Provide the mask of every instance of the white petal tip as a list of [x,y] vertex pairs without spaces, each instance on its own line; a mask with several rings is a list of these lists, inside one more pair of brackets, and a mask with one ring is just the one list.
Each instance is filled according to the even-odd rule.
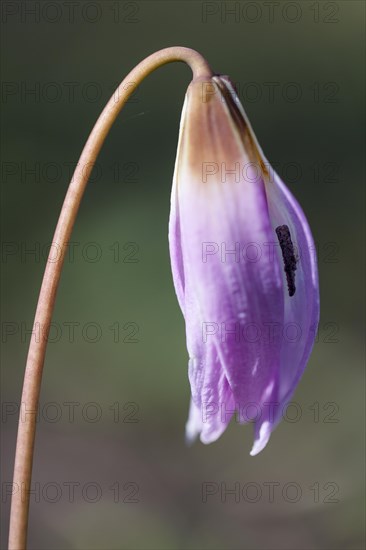
[[185,438],[185,443],[188,447],[192,446],[196,439],[197,439],[197,435],[188,434],[186,431]]
[[195,442],[197,438],[200,433],[200,430],[198,426],[193,422],[188,421],[186,425],[185,434],[185,442],[187,446],[191,446]]
[[260,428],[259,432],[259,436],[255,441],[251,451],[250,452],[250,456],[254,456],[258,454],[264,449],[268,442],[271,434],[270,424],[268,421],[264,422]]

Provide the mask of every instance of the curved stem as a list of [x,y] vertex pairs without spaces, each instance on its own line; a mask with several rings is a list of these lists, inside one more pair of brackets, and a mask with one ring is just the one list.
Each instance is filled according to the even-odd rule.
[[[202,56],[193,50],[181,47],[171,47],[159,51],[146,58],[131,71],[118,87],[99,117],[85,145],[67,191],[55,232],[42,283],[33,326],[35,333],[40,334],[40,338],[32,337],[28,353],[21,401],[14,470],[9,535],[9,550],[23,550],[26,546],[29,500],[36,422],[36,413],[38,406],[42,373],[49,329],[57,291],[67,246],[88,179],[99,152],[112,125],[123,106],[142,80],[157,68],[165,64],[176,61],[186,62],[191,68],[194,78],[202,76],[212,77],[212,73],[210,67]],[[55,246],[58,252],[56,262],[52,250]]]

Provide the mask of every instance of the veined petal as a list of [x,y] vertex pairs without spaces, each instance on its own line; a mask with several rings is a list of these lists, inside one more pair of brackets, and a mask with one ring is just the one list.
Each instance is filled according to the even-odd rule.
[[[296,251],[297,260],[296,264],[295,281],[296,291],[292,297],[286,291],[287,281],[283,270],[284,302],[284,323],[280,329],[282,333],[282,342],[278,394],[278,413],[275,417],[272,428],[280,421],[282,408],[289,400],[299,381],[308,361],[314,342],[319,320],[319,289],[316,250],[309,225],[301,207],[290,191],[270,165],[265,157],[243,108],[230,81],[227,77],[221,77],[222,81],[231,95],[248,127],[260,159],[260,163],[262,167],[270,218],[273,230],[280,226],[287,226]],[[254,446],[260,447],[259,440],[265,438],[269,428],[267,424],[267,430],[262,429],[262,438],[259,434],[261,427],[257,427],[256,431],[258,440]],[[281,264],[281,250],[277,247],[277,255]]]
[[[225,430],[231,419],[235,411],[235,401],[224,371],[214,346],[211,344],[206,347],[205,364],[199,366],[200,369],[203,365],[203,378],[201,388],[201,392],[198,400],[192,396],[189,417],[186,427],[186,438],[188,442],[192,442],[199,434],[202,442],[206,444],[217,440]],[[191,383],[191,387],[195,387],[192,377],[195,376],[196,362],[197,358],[191,358],[189,364],[189,370]]]
[[[289,399],[306,365],[314,339],[319,312],[318,284],[315,252],[309,226],[299,205],[266,161],[243,109],[227,76],[208,79],[195,79],[189,87],[183,111],[172,192],[169,238],[174,283],[181,308],[185,318],[192,399],[186,433],[189,441],[199,434],[202,442],[208,443],[217,439],[225,429],[235,408],[241,421],[249,420],[244,412],[251,404],[257,411],[255,418],[255,440],[251,454],[255,455],[263,449],[281,416],[273,416],[272,403],[284,403]],[[273,255],[269,247],[278,244],[277,235],[286,235]],[[288,328],[300,329],[295,340],[289,336]],[[292,251],[292,242],[300,253],[296,259]],[[270,327],[281,327],[278,332]]]
[[310,228],[301,207],[276,173],[273,172],[273,182],[268,182],[266,186],[271,219],[274,227],[283,224],[288,226],[297,255],[296,284],[296,291],[294,296],[285,298],[285,321],[283,333],[283,341],[281,353],[281,367],[279,393],[279,400],[283,404],[289,400],[305,368],[313,346],[319,319],[319,293],[316,251]]
[[177,192],[177,178],[181,157],[180,153],[181,149],[181,140],[183,132],[183,128],[186,112],[187,98],[186,96],[184,103],[181,117],[179,137],[177,155],[175,163],[171,197],[171,205],[169,223],[169,244],[171,265],[174,284],[179,304],[184,316],[184,270],[182,252],[179,207]]
[[[253,401],[259,407],[269,387],[277,392],[281,341],[270,342],[261,336],[268,323],[283,323],[284,316],[282,275],[277,257],[271,258],[261,250],[262,243],[272,241],[275,235],[270,221],[263,178],[257,174],[255,153],[252,148],[249,134],[242,138],[218,87],[214,84],[214,92],[204,99],[202,92],[205,82],[192,82],[188,91],[186,111],[191,115],[182,124],[178,167],[173,191],[179,207],[179,231],[184,271],[184,311],[186,323],[188,352],[191,358],[190,377],[194,404],[200,408],[208,395],[214,395],[221,400],[217,405],[221,408],[225,387],[230,390],[239,409]],[[252,338],[248,335],[248,324],[259,336]],[[176,246],[176,240],[171,232],[171,246]],[[216,358],[208,349],[215,348]],[[170,227],[175,227],[177,213]],[[250,257],[251,248],[257,257]]]

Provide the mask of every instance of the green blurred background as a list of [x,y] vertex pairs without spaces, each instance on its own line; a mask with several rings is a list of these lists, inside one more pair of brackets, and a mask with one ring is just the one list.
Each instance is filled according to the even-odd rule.
[[[41,392],[41,413],[37,431],[28,547],[35,549],[153,549],[262,550],[359,549],[364,547],[364,444],[365,404],[363,359],[364,177],[362,161],[364,142],[364,3],[359,1],[315,2],[249,2],[149,1],[105,2],[2,2],[2,193],[3,251],[2,260],[2,547],[6,546],[10,503],[6,483],[11,481],[17,426],[16,404],[20,399],[29,335],[45,263],[45,256],[69,181],[70,166],[76,163],[88,133],[117,83],[144,57],[162,47],[177,45],[191,46],[206,56],[215,71],[230,75],[237,84],[246,110],[267,158],[274,163],[304,208],[318,243],[321,290],[321,320],[318,341],[294,398],[297,404],[277,429],[264,452],[251,458],[252,427],[232,424],[216,444],[185,447],[184,430],[189,401],[184,325],[171,280],[167,236],[170,194],[181,108],[191,73],[181,63],[163,67],[148,78],[122,112],[107,139],[81,207],[73,234],[74,252],[66,261],[54,314],[53,343],[49,343]],[[236,485],[241,495],[224,494]],[[213,494],[202,498],[206,482]]]

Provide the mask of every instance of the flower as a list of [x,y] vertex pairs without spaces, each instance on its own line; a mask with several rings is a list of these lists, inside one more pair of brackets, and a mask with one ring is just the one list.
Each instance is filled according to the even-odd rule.
[[265,158],[231,82],[225,75],[194,79],[188,88],[183,109],[171,199],[169,242],[174,285],[180,306],[185,319],[187,344],[189,355],[189,377],[192,396],[185,436],[190,443],[199,435],[203,443],[213,442],[224,432],[233,414],[242,423],[249,421],[254,422],[254,442],[251,455],[259,453],[266,445],[304,371],[314,342],[319,316],[319,290],[315,247],[307,220],[300,206]]

